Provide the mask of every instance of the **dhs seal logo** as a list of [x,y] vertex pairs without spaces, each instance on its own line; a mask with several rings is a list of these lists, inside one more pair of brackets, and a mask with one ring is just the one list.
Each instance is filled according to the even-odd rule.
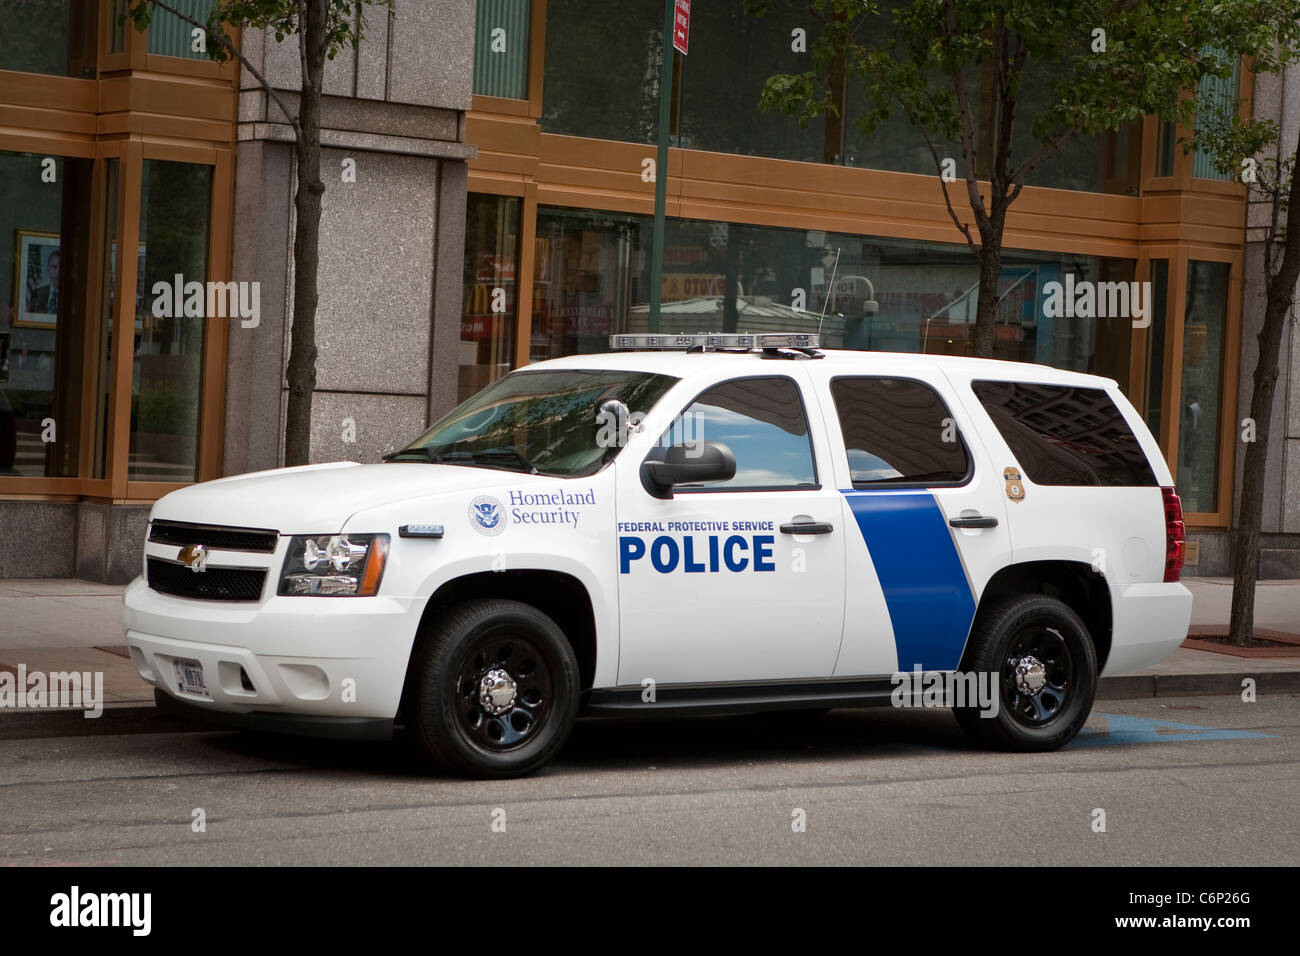
[[469,518],[472,527],[481,534],[488,536],[494,536],[500,534],[504,529],[507,523],[507,515],[501,502],[496,498],[489,496],[481,496],[474,499],[469,505]]

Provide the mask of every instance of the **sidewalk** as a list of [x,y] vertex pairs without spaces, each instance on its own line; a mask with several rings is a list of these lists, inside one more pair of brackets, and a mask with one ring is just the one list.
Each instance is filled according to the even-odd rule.
[[[105,705],[153,704],[153,688],[139,678],[130,659],[121,628],[121,587],[68,579],[37,580],[0,580],[0,670],[16,674],[20,664],[30,673],[64,671],[103,672]],[[1103,679],[1098,697],[1112,699],[1203,693],[1237,693],[1245,676],[1256,678],[1260,691],[1300,692],[1300,658],[1241,658],[1182,647],[1161,664],[1133,674]],[[1300,634],[1300,581],[1262,581],[1257,589],[1256,627]],[[1190,578],[1183,581],[1195,594],[1192,626],[1227,626],[1231,596],[1231,578]]]

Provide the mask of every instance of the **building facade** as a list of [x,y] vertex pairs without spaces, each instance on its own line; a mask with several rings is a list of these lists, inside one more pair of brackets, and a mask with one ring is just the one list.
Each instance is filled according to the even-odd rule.
[[[293,128],[247,70],[210,61],[190,24],[159,10],[145,34],[122,22],[123,0],[18,0],[0,5],[0,366],[0,532],[36,545],[0,557],[0,577],[69,576],[120,582],[136,575],[150,503],[187,483],[278,465],[281,455],[293,259]],[[374,458],[454,403],[467,175],[465,120],[471,101],[475,7],[472,0],[443,0],[368,9],[363,40],[328,62],[322,107],[323,199],[314,456]],[[253,30],[238,39],[245,55],[295,112],[299,81],[296,40],[278,44]],[[204,22],[212,0],[171,0],[175,8]],[[208,283],[237,283],[232,297]],[[190,283],[202,285],[191,308]],[[159,282],[176,290],[159,298]]]
[[[975,309],[976,263],[947,214],[932,156],[915,130],[896,120],[869,137],[849,122],[866,108],[865,93],[848,83],[842,122],[816,121],[806,127],[756,107],[768,75],[809,69],[805,41],[818,25],[806,2],[776,0],[763,20],[744,15],[741,3],[694,5],[687,56],[675,55],[661,330],[819,328],[830,347],[966,353]],[[1244,185],[1214,171],[1207,156],[1181,148],[1184,131],[1152,119],[1104,137],[1074,140],[1033,177],[1009,214],[996,354],[1114,377],[1146,417],[1174,472],[1192,533],[1191,573],[1226,574],[1238,433],[1246,192]],[[608,332],[646,328],[654,181],[645,172],[654,155],[662,5],[655,0],[482,0],[479,5],[474,100],[467,131],[479,154],[470,164],[466,307],[461,359],[462,396],[504,369],[551,356],[602,348]],[[1047,305],[1054,284],[1134,282],[1151,284],[1146,323],[1096,307],[1064,315]],[[1252,105],[1253,77],[1244,70],[1229,83],[1206,83],[1200,101]],[[1018,140],[1029,144],[1035,92],[1025,98]],[[490,313],[490,291],[505,288],[508,313]],[[951,188],[954,207],[964,206],[960,182]],[[1288,542],[1274,537],[1265,546],[1285,550]],[[508,44],[526,29],[529,45]],[[507,47],[493,50],[493,30]]]
[[[0,553],[0,577],[70,575],[118,581],[134,575],[148,503],[180,484],[277,465],[281,449],[292,275],[291,130],[249,75],[190,51],[186,26],[160,18],[146,35],[117,26],[113,1],[27,0],[43,12],[45,39],[0,57],[0,219],[0,350],[0,419],[12,433],[10,461],[0,426],[0,530],[49,543],[40,560]],[[433,418],[508,370],[544,358],[605,349],[609,333],[647,329],[663,4],[658,0],[403,0],[369,13],[363,42],[330,63],[323,114],[325,161],[313,459],[371,460],[412,438]],[[695,4],[688,55],[675,57],[660,330],[820,329],[829,347],[961,353],[969,349],[977,265],[948,216],[932,159],[916,132],[898,121],[868,137],[849,121],[865,107],[863,90],[846,85],[844,121],[798,123],[756,107],[767,75],[807,69],[806,38],[818,26],[806,2],[774,0],[766,18],[747,17],[739,2]],[[999,293],[998,355],[1115,377],[1151,425],[1175,474],[1196,549],[1188,573],[1226,574],[1240,431],[1239,396],[1248,394],[1251,309],[1246,189],[1177,144],[1181,132],[1152,118],[1119,132],[1073,143],[1037,174],[1012,208]],[[1300,515],[1281,479],[1300,470],[1300,403],[1291,381],[1270,484],[1265,573],[1293,574]],[[174,276],[259,283],[259,317],[157,317],[146,291]],[[298,85],[294,52],[250,32],[241,48],[291,103]],[[1204,88],[1201,99],[1278,110],[1282,95],[1244,71],[1230,83]],[[1112,292],[1089,308],[1054,308],[1053,292],[1089,283]],[[1142,290],[1142,322],[1114,301],[1121,284]],[[135,271],[115,251],[136,248]],[[1028,142],[1032,95],[1019,139]],[[51,158],[58,180],[42,182]],[[209,0],[186,0],[201,15]]]

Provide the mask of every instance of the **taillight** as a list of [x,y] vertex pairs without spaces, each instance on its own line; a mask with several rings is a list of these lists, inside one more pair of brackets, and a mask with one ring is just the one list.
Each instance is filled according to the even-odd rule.
[[1180,500],[1173,487],[1162,487],[1166,532],[1166,552],[1164,582],[1179,582],[1184,557],[1185,539],[1185,524]]

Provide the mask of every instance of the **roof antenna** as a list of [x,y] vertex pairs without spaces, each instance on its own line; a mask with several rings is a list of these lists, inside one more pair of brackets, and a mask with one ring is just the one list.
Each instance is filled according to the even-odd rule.
[[828,294],[824,299],[822,313],[819,321],[818,332],[819,338],[821,333],[827,306],[833,293],[835,277],[841,250],[838,246],[837,248],[835,261],[833,267],[831,280],[828,286]]

